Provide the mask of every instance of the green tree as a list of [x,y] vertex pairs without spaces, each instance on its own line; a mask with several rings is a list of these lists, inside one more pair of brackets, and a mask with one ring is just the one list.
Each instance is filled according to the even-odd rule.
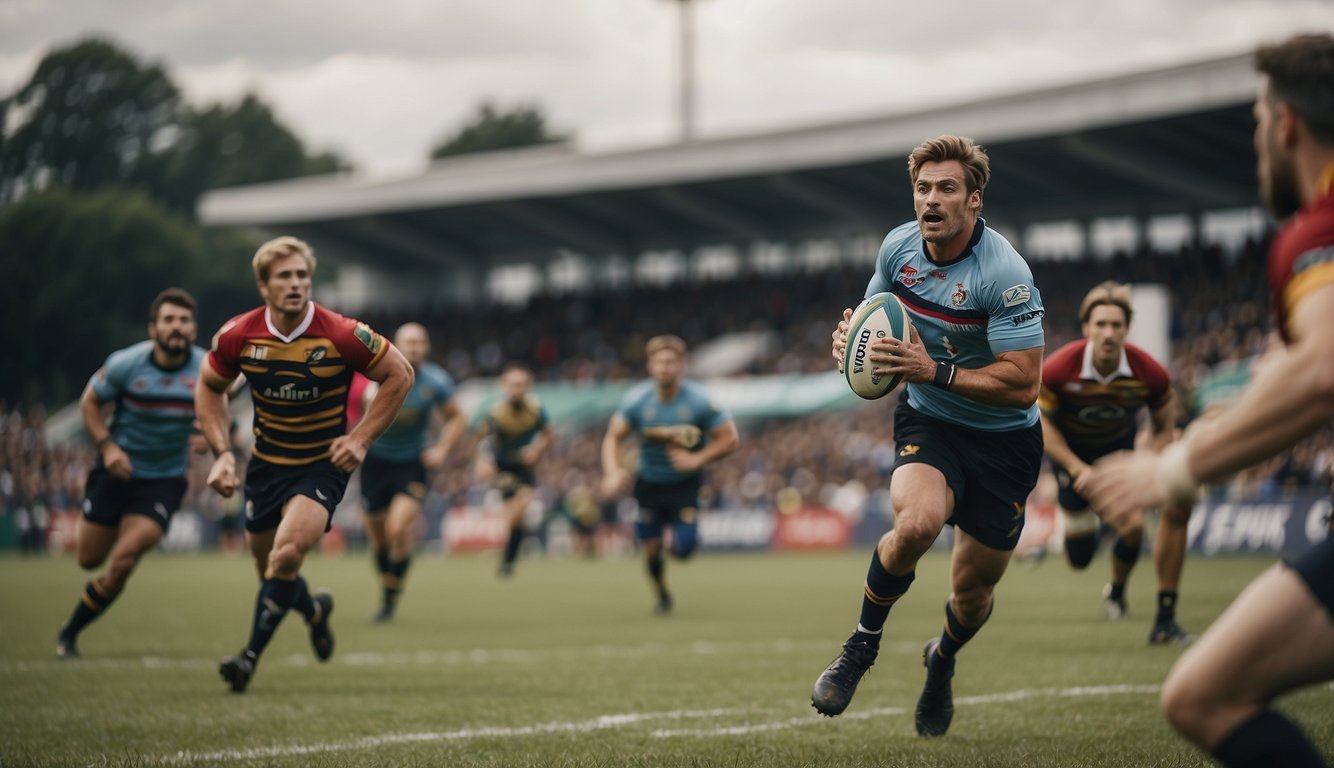
[[184,122],[182,136],[169,160],[169,206],[191,211],[200,194],[207,189],[257,183],[309,175],[351,170],[351,164],[335,154],[308,155],[302,141],[276,119],[271,109],[251,93],[233,106],[215,105],[189,115]]
[[146,337],[146,308],[159,290],[174,285],[189,289],[200,303],[200,332],[203,345],[224,319],[255,304],[254,287],[249,275],[250,244],[236,235],[204,231],[184,218],[167,212],[145,195],[111,188],[83,195],[58,187],[27,195],[0,211],[0,318],[7,340],[0,350],[0,398],[62,404],[76,397],[87,379],[110,351]]
[[544,115],[536,106],[520,105],[509,111],[501,111],[488,102],[484,102],[476,114],[461,128],[446,137],[432,149],[431,158],[436,159],[454,155],[544,144],[565,141],[566,135],[550,133]]
[[0,201],[12,200],[29,191],[57,184],[84,191],[111,184],[142,185],[151,183],[149,171],[154,160],[170,150],[179,134],[181,97],[177,88],[162,67],[141,65],[133,56],[102,40],[91,39],[51,51],[43,58],[30,80],[5,101],[5,139],[0,148]]

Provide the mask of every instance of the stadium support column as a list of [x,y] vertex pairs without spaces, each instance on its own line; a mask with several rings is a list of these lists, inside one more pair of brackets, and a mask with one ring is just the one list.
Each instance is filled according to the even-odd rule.
[[679,7],[679,106],[681,141],[688,142],[694,139],[695,107],[694,103],[695,75],[694,29],[693,20],[693,0],[674,0]]

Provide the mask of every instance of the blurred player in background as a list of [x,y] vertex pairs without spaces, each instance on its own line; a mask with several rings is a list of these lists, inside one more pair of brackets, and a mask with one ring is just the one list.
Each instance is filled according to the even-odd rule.
[[[1092,462],[1115,451],[1133,449],[1141,409],[1148,407],[1155,449],[1160,451],[1175,438],[1175,409],[1169,373],[1144,350],[1126,341],[1133,312],[1131,286],[1108,280],[1090,290],[1081,303],[1079,316],[1084,337],[1053,352],[1043,364],[1043,381],[1039,401],[1046,454],[1051,458],[1060,487],[1058,498],[1065,521],[1065,552],[1072,567],[1083,570],[1090,563],[1101,541],[1101,519],[1083,496],[1085,474]],[[1148,641],[1153,644],[1189,642],[1192,638],[1174,620],[1186,543],[1190,504],[1165,506],[1157,532],[1154,557],[1159,583],[1157,614]],[[1112,579],[1104,596],[1109,618],[1118,620],[1126,613],[1125,584],[1141,553],[1144,517],[1143,511],[1112,521],[1118,535],[1112,550]]]
[[[926,680],[916,708],[915,723],[919,735],[944,735],[953,719],[952,679],[956,654],[980,629],[993,612],[993,590],[1006,569],[1023,527],[1025,504],[1038,479],[1043,450],[1037,403],[1044,340],[1041,299],[1025,260],[979,216],[990,171],[988,154],[969,138],[947,135],[926,141],[910,153],[908,165],[917,219],[891,230],[884,242],[865,296],[890,290],[902,301],[915,323],[906,342],[890,337],[872,343],[870,359],[879,375],[903,375],[907,386],[893,418],[897,457],[889,486],[896,524],[879,542],[869,565],[859,623],[840,654],[817,679],[812,692],[813,707],[828,717],[845,711],[861,678],[876,659],[889,609],[911,587],[917,563],[948,523],[956,526],[951,573],[952,592],[945,605],[945,632],[925,645]],[[841,371],[852,310],[846,308],[833,336],[832,351]]]
[[[151,304],[147,326],[149,339],[113,353],[92,377],[79,400],[84,427],[100,454],[87,479],[83,515],[78,524],[78,561],[81,568],[91,570],[107,562],[107,570],[86,583],[80,602],[58,633],[57,655],[62,658],[78,658],[77,637],[82,630],[104,612],[120,594],[141,557],[156,546],[166,532],[171,515],[179,508],[187,487],[185,473],[194,418],[194,391],[205,351],[193,345],[197,332],[195,300],[183,289],[170,288],[160,292]],[[110,427],[105,423],[103,405],[115,403]]]
[[[395,332],[394,343],[414,370],[414,384],[393,422],[368,450],[361,471],[361,491],[366,511],[365,525],[382,586],[382,605],[374,617],[375,622],[389,622],[393,617],[415,545],[414,529],[422,514],[422,504],[427,492],[427,471],[442,468],[466,427],[464,417],[454,398],[455,382],[444,369],[429,361],[430,343],[426,329],[418,323],[406,323]],[[432,415],[438,410],[444,421],[438,442],[427,447]],[[372,382],[365,390],[364,397],[369,402],[375,397],[376,387]]]
[[[308,244],[294,237],[279,237],[262,245],[251,262],[263,306],[227,321],[214,337],[212,349],[202,366],[195,402],[202,431],[215,458],[207,483],[227,498],[237,487],[235,459],[229,437],[228,385],[243,372],[247,378],[254,406],[255,442],[245,476],[247,538],[261,577],[250,638],[241,654],[224,659],[218,671],[234,692],[243,692],[254,673],[259,657],[288,610],[294,608],[306,618],[316,658],[326,662],[334,650],[329,621],[334,602],[326,591],[312,596],[300,572],[305,555],[331,526],[333,514],[345,491],[350,473],[360,465],[370,444],[390,425],[413,384],[413,369],[393,346],[366,325],[319,306],[310,297],[316,259]],[[379,393],[358,425],[345,435],[348,388],[354,369],[380,384]]]
[[684,560],[692,555],[698,543],[698,510],[703,468],[735,450],[739,443],[738,432],[728,413],[714,406],[700,385],[684,379],[686,343],[675,335],[659,335],[648,340],[645,352],[650,379],[628,391],[611,420],[601,448],[604,492],[608,497],[623,493],[630,477],[620,462],[620,444],[633,431],[642,439],[633,492],[639,507],[635,536],[643,543],[647,568],[658,600],[656,609],[661,615],[670,612],[674,602],[665,582],[664,529],[670,525],[672,533],[671,555]]
[[[1255,106],[1255,141],[1261,197],[1276,218],[1290,217],[1273,240],[1269,256],[1271,305],[1286,348],[1269,354],[1231,407],[1195,424],[1161,455],[1146,451],[1117,454],[1097,463],[1087,483],[1091,501],[1108,516],[1129,515],[1145,507],[1190,499],[1201,482],[1216,481],[1284,450],[1334,419],[1334,36],[1304,35],[1256,53],[1261,82]],[[1324,766],[1323,758],[1292,721],[1269,706],[1275,697],[1287,691],[1334,678],[1334,540],[1332,536],[1295,559],[1272,567],[1252,582],[1172,669],[1162,690],[1162,707],[1174,727],[1228,766]]]
[[535,466],[554,441],[554,432],[545,409],[532,391],[533,377],[527,366],[513,361],[504,368],[500,380],[503,396],[492,405],[480,426],[479,438],[490,442],[489,450],[480,451],[478,457],[479,475],[492,478],[501,495],[509,532],[498,573],[503,578],[511,577],[525,533],[524,517],[534,497],[536,481]]

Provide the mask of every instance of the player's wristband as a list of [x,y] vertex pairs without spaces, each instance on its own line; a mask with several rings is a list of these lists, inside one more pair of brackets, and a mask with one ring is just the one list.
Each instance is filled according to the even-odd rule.
[[1155,477],[1156,485],[1166,502],[1187,502],[1194,499],[1198,490],[1199,483],[1188,467],[1189,452],[1185,441],[1179,441],[1172,444],[1160,454]]
[[946,362],[936,362],[933,385],[944,390],[948,390],[952,387],[956,374],[957,369],[954,364]]

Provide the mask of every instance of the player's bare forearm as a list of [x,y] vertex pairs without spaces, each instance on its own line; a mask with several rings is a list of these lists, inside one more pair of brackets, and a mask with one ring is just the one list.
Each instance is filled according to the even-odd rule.
[[735,424],[730,420],[710,431],[710,439],[708,444],[698,452],[701,459],[701,465],[706,465],[718,460],[735,451],[739,445],[739,436]]
[[466,421],[461,410],[452,401],[445,409],[445,421],[440,440],[437,445],[444,455],[448,456],[459,443],[466,429]]
[[1151,445],[1154,451],[1160,453],[1176,439],[1177,433],[1175,422],[1175,403],[1170,397],[1167,402],[1159,408],[1152,411],[1151,418],[1153,433]]
[[1031,349],[1006,352],[999,354],[997,361],[980,368],[958,368],[950,391],[985,404],[1005,407],[1026,408],[1036,402],[1041,382],[1041,364],[1043,347],[1036,347]]
[[1328,305],[1310,313],[1310,319],[1294,325],[1307,330],[1308,336],[1286,352],[1275,355],[1232,405],[1212,419],[1185,435],[1188,453],[1187,466],[1194,478],[1202,482],[1218,480],[1287,448],[1334,418],[1334,291],[1326,289],[1302,303],[1302,309],[1318,302],[1322,293]]
[[348,436],[364,446],[369,446],[386,430],[396,417],[413,385],[414,375],[412,367],[397,349],[391,345],[379,362],[364,374],[378,384],[378,390],[364,416]]
[[228,389],[232,381],[214,371],[206,359],[201,366],[199,381],[195,389],[195,410],[201,433],[215,458],[230,450],[230,431],[231,417],[229,406]]
[[620,414],[615,414],[610,421],[607,432],[602,442],[600,454],[603,472],[606,475],[612,475],[620,470],[619,452],[621,443],[628,433],[629,425]]

